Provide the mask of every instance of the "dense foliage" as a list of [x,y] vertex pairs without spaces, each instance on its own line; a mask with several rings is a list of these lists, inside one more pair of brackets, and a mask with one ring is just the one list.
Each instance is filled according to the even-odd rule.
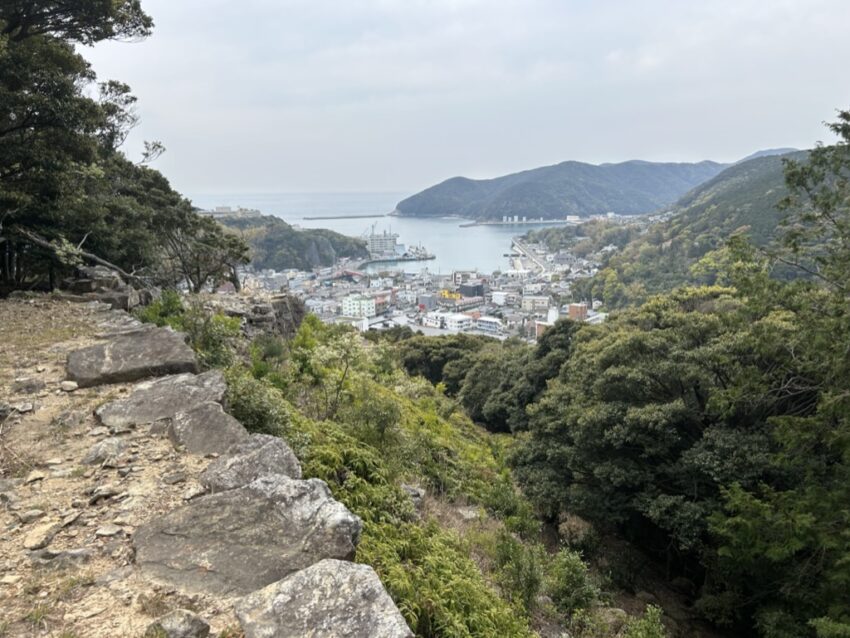
[[[247,260],[247,246],[212,221],[195,215],[188,201],[175,192],[161,174],[147,166],[130,162],[119,150],[129,130],[136,124],[135,99],[124,84],[113,81],[95,84],[96,76],[75,45],[90,44],[106,39],[142,38],[150,33],[153,24],[136,0],[50,1],[0,3],[0,291],[23,287],[52,286],[63,272],[84,261],[113,264],[132,280],[173,286],[183,282],[192,290],[201,290],[208,282],[233,276],[234,268]],[[145,162],[162,150],[159,143],[148,144]]]
[[258,218],[225,218],[221,220],[224,225],[238,232],[251,247],[251,260],[254,267],[260,269],[272,269],[280,271],[290,269],[310,270],[314,268],[333,265],[341,258],[366,259],[369,255],[364,240],[353,238],[325,229],[309,229],[297,230],[281,219],[271,216],[262,216]]
[[[666,223],[664,244],[683,258],[704,268],[688,275],[705,283],[650,297],[643,305],[619,312],[605,324],[579,327],[563,321],[546,333],[535,349],[460,336],[435,339],[409,336],[397,346],[404,368],[443,386],[475,420],[494,430],[514,430],[520,440],[511,460],[526,495],[552,520],[589,521],[602,536],[618,535],[662,565],[667,578],[691,593],[695,609],[715,624],[746,636],[831,638],[850,635],[850,535],[850,302],[850,112],[842,112],[832,128],[841,141],[789,158],[760,158],[740,164],[692,195],[686,218]],[[564,231],[534,233],[540,242],[597,245],[607,229],[602,225],[563,239]],[[567,550],[552,563],[562,583],[579,577],[581,566]],[[549,587],[551,597],[564,611],[581,599],[582,586]],[[674,268],[670,279],[651,283],[663,287],[682,281]],[[745,223],[749,233],[732,233]],[[784,183],[775,183],[784,166]]]
[[[780,239],[777,230],[785,213],[778,206],[787,193],[783,172],[783,158],[805,159],[806,153],[798,152],[782,156],[760,157],[734,165],[682,197],[671,210],[669,219],[651,226],[641,234],[634,233],[627,243],[621,243],[615,235],[611,243],[621,249],[608,257],[603,268],[596,277],[576,283],[576,295],[581,298],[602,299],[608,308],[616,308],[643,302],[651,295],[685,284],[711,285],[718,282],[717,251],[721,250],[729,238],[737,233],[746,237],[756,246],[765,247]],[[548,243],[560,241],[570,244],[572,229],[546,229]],[[789,276],[796,274],[786,269],[777,274]],[[572,241],[579,250],[588,243]]]
[[396,207],[403,216],[439,216],[454,215],[483,220],[500,220],[504,215],[534,218],[561,219],[569,215],[588,216],[607,213],[632,214],[648,213],[671,204],[692,188],[718,174],[725,166],[709,161],[692,164],[655,163],[638,161],[598,165],[570,161],[487,180],[478,180],[456,177],[429,188],[400,202]]
[[[285,437],[299,456],[305,476],[326,480],[336,497],[365,521],[356,559],[374,567],[417,636],[531,636],[538,620],[569,626],[578,638],[602,638],[605,623],[591,622],[604,595],[577,551],[565,548],[551,561],[538,539],[539,527],[532,508],[514,486],[505,459],[508,439],[493,437],[475,426],[438,387],[404,373],[387,343],[369,344],[349,328],[325,326],[309,314],[292,339],[285,341],[266,334],[247,345],[226,317],[205,314],[202,305],[170,293],[140,313],[141,319],[189,331],[190,342],[207,365],[226,366],[229,410],[251,430]],[[421,486],[428,494],[418,513],[403,484]],[[663,637],[660,621],[647,614],[640,622],[650,622]],[[475,512],[473,521],[458,515],[460,510]]]
[[473,420],[496,432],[519,431],[527,429],[528,417],[525,408],[537,400],[546,388],[547,382],[557,376],[563,363],[569,358],[577,325],[564,319],[544,333],[532,350],[524,342],[511,340],[500,342],[492,339],[461,334],[437,337],[412,336],[399,344],[398,351],[403,366],[409,374],[422,376],[435,384],[440,384],[449,396],[456,396]]
[[[850,634],[848,508],[850,447],[850,310],[847,293],[850,270],[850,112],[844,112],[833,128],[842,142],[813,150],[806,161],[785,163],[789,196],[783,207],[788,217],[779,247],[759,253],[739,237],[726,244],[718,264],[727,286],[688,288],[656,297],[600,326],[584,327],[575,336],[571,357],[531,411],[528,435],[514,460],[526,492],[543,508],[579,513],[604,530],[616,531],[665,562],[670,577],[687,577],[697,585],[696,608],[716,623],[767,637],[804,636],[832,637]],[[788,282],[771,276],[777,265],[801,269],[809,276]]]

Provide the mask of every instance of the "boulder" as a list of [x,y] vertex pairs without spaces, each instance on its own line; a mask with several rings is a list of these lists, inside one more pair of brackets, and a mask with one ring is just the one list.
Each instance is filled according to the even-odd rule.
[[114,464],[123,453],[127,450],[129,445],[127,441],[119,438],[112,437],[103,440],[95,444],[91,447],[83,458],[82,463],[88,465],[99,465]]
[[211,371],[199,375],[185,374],[169,376],[137,384],[132,392],[128,397],[110,402],[98,408],[95,413],[103,425],[114,428],[152,423],[158,420],[173,418],[178,412],[190,410],[198,405],[210,401],[219,402],[223,400],[227,387],[222,374],[218,371]]
[[190,611],[183,609],[177,609],[159,618],[146,629],[145,638],[208,638],[210,631],[209,624]]
[[197,371],[198,365],[194,352],[185,342],[181,334],[164,327],[117,336],[105,342],[74,351],[68,355],[67,364],[68,376],[81,387],[88,387],[110,383],[130,382],[149,377]]
[[24,538],[24,547],[29,550],[34,550],[43,548],[50,544],[57,533],[61,530],[62,526],[60,522],[52,520],[33,527]]
[[328,559],[310,566],[247,596],[236,606],[236,612],[246,638],[300,638],[304,636],[315,638],[411,638],[413,634],[372,568],[366,565]]
[[243,595],[277,581],[324,558],[352,558],[363,526],[361,520],[332,498],[327,485],[320,479],[296,480],[280,475],[263,477],[242,488],[201,497],[139,527],[133,539],[136,561],[144,575],[190,591],[230,595]]
[[240,422],[225,412],[218,402],[208,401],[175,415],[168,426],[167,433],[169,438],[175,446],[183,446],[189,453],[202,455],[213,453],[223,454],[235,445],[248,438],[248,432]]
[[228,455],[212,462],[200,476],[200,482],[213,493],[242,487],[262,476],[280,474],[295,479],[301,479],[301,469],[298,460],[287,444],[281,438],[265,434],[252,434],[248,438],[231,449]]

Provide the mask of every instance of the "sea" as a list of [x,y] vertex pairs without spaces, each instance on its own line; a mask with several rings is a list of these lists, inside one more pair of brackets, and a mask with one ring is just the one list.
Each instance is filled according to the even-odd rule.
[[[371,218],[357,217],[363,215],[385,215],[395,209],[397,203],[407,197],[410,193],[396,192],[357,192],[353,193],[195,194],[192,198],[194,205],[207,209],[219,206],[241,207],[260,210],[264,214],[277,216],[291,224],[303,228],[326,228],[352,237],[364,237],[373,231],[380,233],[386,230],[399,235],[398,242],[406,246],[421,245],[437,258],[426,261],[386,263],[369,266],[372,271],[402,270],[406,272],[418,272],[426,268],[432,273],[447,274],[457,270],[477,270],[483,274],[510,268],[509,260],[505,255],[510,252],[512,238],[538,226],[486,226],[460,227],[468,221],[460,218],[422,218],[386,216]],[[304,217],[332,216],[338,219],[309,220]]]

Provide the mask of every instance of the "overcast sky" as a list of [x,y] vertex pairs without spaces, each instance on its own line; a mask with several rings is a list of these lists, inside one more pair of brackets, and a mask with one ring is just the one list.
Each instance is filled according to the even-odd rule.
[[735,160],[758,149],[781,146],[805,147],[829,138],[821,122],[832,119],[837,108],[850,108],[849,0],[451,0],[141,0],[156,24],[153,37],[139,43],[107,43],[84,52],[101,78],[128,82],[138,97],[141,122],[126,146],[130,156],[138,156],[141,140],[161,140],[169,150],[156,164],[183,193],[349,191],[415,191],[452,176],[488,177],[570,159],[599,163],[639,158],[660,161]]

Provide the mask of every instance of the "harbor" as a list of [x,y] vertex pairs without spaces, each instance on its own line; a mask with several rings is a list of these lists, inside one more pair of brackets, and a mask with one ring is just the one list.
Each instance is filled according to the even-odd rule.
[[377,221],[370,228],[369,234],[363,237],[367,243],[367,247],[371,258],[359,264],[359,268],[364,268],[370,265],[385,263],[389,264],[403,262],[429,261],[436,259],[435,255],[427,251],[421,244],[412,246],[408,248],[398,242],[399,235],[387,230],[376,232]]
[[524,217],[520,218],[517,216],[503,216],[502,220],[478,220],[460,224],[459,227],[464,228],[480,226],[550,226],[576,224],[580,221],[578,217],[574,219],[570,218],[560,219],[546,219],[542,217],[531,219]]

